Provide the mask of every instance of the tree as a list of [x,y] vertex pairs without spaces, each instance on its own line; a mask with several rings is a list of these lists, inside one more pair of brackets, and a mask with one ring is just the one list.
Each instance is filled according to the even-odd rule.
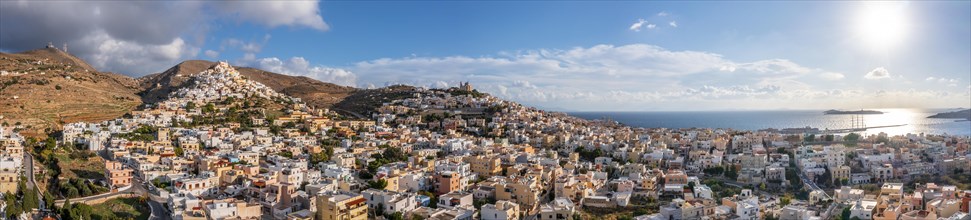
[[330,155],[328,155],[326,151],[320,151],[322,152],[315,153],[310,155],[310,157],[309,161],[312,165],[327,161],[330,159]]
[[842,211],[841,214],[841,219],[847,220],[850,219],[851,212],[849,207],[845,207]]
[[384,189],[386,188],[388,183],[387,182],[385,179],[379,179],[377,180],[368,182],[369,186],[369,188],[380,189]]
[[91,206],[88,205],[83,203],[81,203],[74,205],[69,211],[69,213],[70,219],[74,220],[91,219],[91,214],[93,210]]
[[397,147],[387,147],[382,154],[382,157],[389,160],[394,161],[406,161],[408,156],[399,148]]
[[787,168],[786,171],[786,179],[790,181],[790,185],[793,186],[798,186],[802,184],[801,180],[798,175],[797,172],[796,168]]
[[824,167],[824,171],[823,174],[816,178],[815,182],[819,185],[827,186],[831,185],[832,178],[832,174],[828,167]]
[[185,109],[188,111],[191,111],[196,108],[196,103],[194,102],[190,102],[186,103]]
[[736,170],[734,166],[730,166],[726,169],[725,173],[725,177],[726,177],[732,180],[736,180],[738,176],[737,170]]
[[203,107],[202,112],[205,113],[214,113],[215,111],[215,105],[213,103],[209,103]]
[[[476,200],[473,202],[473,206],[477,209],[481,209],[482,206],[486,204],[495,204],[496,202],[497,201],[493,198],[487,198],[485,199],[480,199]],[[552,193],[549,194],[552,195]]]
[[69,198],[74,197],[79,197],[80,195],[80,194],[77,188],[71,187],[69,189],[68,187],[67,193],[66,193]]
[[46,191],[43,195],[43,198],[46,206],[50,207],[54,205],[55,203],[55,198],[51,193],[50,195],[50,191]]
[[431,208],[437,208],[437,203],[438,199],[436,195],[430,192],[426,191],[420,191],[419,194],[430,198],[430,201],[428,207]]
[[182,157],[184,154],[184,149],[182,147],[178,146],[177,145],[174,149],[175,154],[179,157]]
[[292,159],[294,156],[292,152],[288,151],[282,151],[278,153],[278,155],[284,157]]
[[858,141],[861,136],[859,134],[855,133],[849,133],[851,134],[847,134],[844,138],[845,141],[850,142],[854,142]]
[[48,137],[45,141],[44,145],[44,149],[53,149],[57,146],[56,141],[57,140],[52,137]]
[[23,193],[23,201],[22,199],[23,204],[22,205],[24,210],[30,210],[39,208],[40,199],[38,197],[38,193],[39,193],[36,188],[30,188],[32,189],[27,189],[21,190]]
[[383,203],[378,203],[378,204],[374,211],[376,217],[377,216],[383,216],[384,214],[384,207]]
[[784,206],[783,207],[791,203],[792,195],[787,193],[782,197],[780,199],[780,206]]
[[70,209],[73,208],[73,207],[70,201],[70,198],[67,198],[61,208],[60,213],[64,218],[65,219],[70,219],[69,217]]
[[725,172],[725,168],[721,166],[714,166],[716,167],[707,168],[703,170],[705,174],[712,175],[720,175]]
[[404,220],[403,213],[399,212],[394,212],[394,213],[390,215],[389,219],[394,220]]
[[815,134],[811,134],[807,136],[804,139],[805,142],[814,142],[816,137]]
[[7,206],[5,212],[8,214],[5,217],[8,219],[15,219],[17,215],[18,215],[23,212],[22,209],[21,205],[19,201],[18,202],[15,194],[11,193],[4,193],[4,201],[6,202]]

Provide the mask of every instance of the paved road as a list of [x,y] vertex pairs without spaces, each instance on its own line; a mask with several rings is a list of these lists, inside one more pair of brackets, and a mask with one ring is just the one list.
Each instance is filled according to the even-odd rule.
[[[130,187],[129,189],[124,190],[116,192],[112,192],[96,195],[86,197],[78,198],[72,198],[71,201],[73,203],[86,202],[92,200],[96,200],[105,198],[110,197],[117,196],[125,194],[130,194],[135,193],[137,192],[133,192]],[[56,200],[55,203],[58,206],[62,206],[63,204],[66,200],[64,199],[60,199],[62,200]]]
[[151,215],[149,219],[150,220],[171,220],[171,217],[167,210],[166,210],[162,204],[156,201],[149,199],[150,200],[146,200],[151,209]]
[[[35,178],[34,165],[32,155],[25,153],[23,164],[26,168],[26,172],[25,177],[26,175],[28,180],[27,183],[27,188],[34,188],[36,185]],[[43,199],[43,195],[38,188],[37,192],[39,200],[39,209],[42,210],[46,209],[45,204]]]
[[[834,200],[831,196],[824,190],[817,186],[814,182],[810,181],[806,175],[802,172],[798,172],[798,175],[804,184],[805,185],[812,190],[818,190],[822,191],[826,199]],[[840,205],[833,200],[827,208],[824,213],[820,213],[823,219],[831,219],[834,213],[832,212]]]
[[132,182],[133,186],[129,190],[148,197],[146,201],[150,207],[152,213],[149,220],[171,220],[171,215],[168,211],[163,204],[167,202],[166,200],[153,194],[145,187],[148,183],[142,181],[141,177],[133,177]]
[[[166,201],[163,199],[150,193],[145,187],[146,183],[142,182],[140,178],[132,178],[132,186],[124,190],[81,198],[76,198],[72,199],[72,202],[79,202],[91,200],[95,200],[124,194],[133,194],[141,196],[147,196],[146,203],[150,206],[151,214],[149,220],[171,220],[171,216],[168,210],[163,205]],[[59,206],[63,205],[65,200],[58,200],[54,202]]]
[[[133,178],[132,181],[132,186],[126,189],[115,192],[111,192],[102,194],[79,198],[72,198],[71,201],[74,202],[85,202],[91,200],[95,200],[102,199],[108,197],[116,196],[126,194],[133,194],[141,196],[147,195],[147,190],[144,190],[141,182]],[[58,206],[62,206],[65,200],[61,199],[62,200],[56,200],[55,203]]]

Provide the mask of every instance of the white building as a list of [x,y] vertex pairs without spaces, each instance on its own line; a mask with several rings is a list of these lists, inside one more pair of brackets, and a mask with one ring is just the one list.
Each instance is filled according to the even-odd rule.
[[480,219],[485,220],[514,220],[519,219],[519,205],[514,202],[507,201],[503,200],[504,201],[497,201],[496,204],[486,204],[481,207]]
[[362,191],[362,196],[367,200],[368,208],[376,211],[379,208],[383,208],[383,213],[393,213],[397,212],[406,213],[418,208],[419,204],[415,194],[409,193],[400,193],[384,190],[369,189]]

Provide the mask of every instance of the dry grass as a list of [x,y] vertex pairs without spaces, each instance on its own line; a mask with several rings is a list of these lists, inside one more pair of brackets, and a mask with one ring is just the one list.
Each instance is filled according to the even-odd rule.
[[100,204],[92,205],[92,219],[96,220],[117,219],[129,219],[144,220],[149,218],[151,213],[150,209],[146,203],[137,198],[116,198]]
[[108,73],[86,72],[74,65],[62,63],[54,63],[58,60],[67,61],[77,61],[75,57],[65,57],[61,59],[55,59],[57,55],[71,56],[57,53],[51,53],[44,56],[34,56],[27,54],[0,54],[0,70],[23,72],[28,74],[17,76],[0,76],[0,81],[6,85],[0,92],[0,113],[4,122],[13,125],[19,122],[23,127],[21,133],[29,137],[43,138],[49,130],[58,130],[62,124],[80,121],[100,121],[119,117],[140,104],[142,99],[136,95],[137,85],[134,79],[121,75]]
[[60,178],[69,179],[74,178],[97,179],[105,179],[103,172],[104,170],[104,162],[102,158],[98,156],[89,157],[84,159],[79,158],[77,159],[71,159],[68,153],[59,152],[54,156],[59,159],[58,165],[61,170]]

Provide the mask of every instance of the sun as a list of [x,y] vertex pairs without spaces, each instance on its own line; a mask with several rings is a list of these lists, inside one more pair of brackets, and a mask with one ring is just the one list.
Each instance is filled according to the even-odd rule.
[[856,21],[856,25],[855,29],[859,38],[874,49],[886,50],[890,49],[899,44],[908,36],[908,30],[910,25],[906,9],[908,2],[866,2],[859,13]]

